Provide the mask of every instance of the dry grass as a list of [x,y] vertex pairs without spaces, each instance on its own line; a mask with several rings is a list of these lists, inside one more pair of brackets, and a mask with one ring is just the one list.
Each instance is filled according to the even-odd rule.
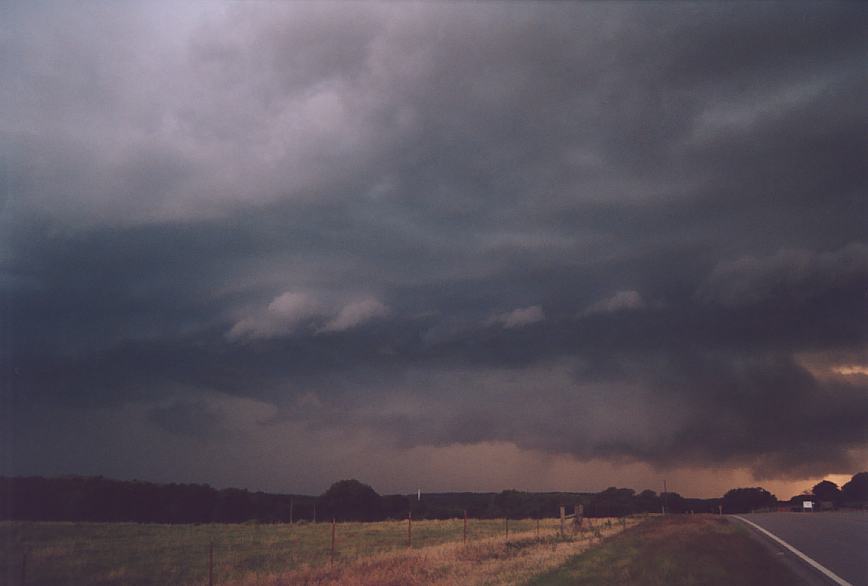
[[[144,525],[129,523],[60,523],[0,522],[0,584],[19,584],[23,556],[27,555],[27,586],[52,586],[56,584],[99,586],[127,586],[200,585],[207,583],[209,542],[214,544],[214,584],[380,584],[515,583],[536,572],[552,567],[587,546],[593,529],[564,542],[554,539],[559,523],[557,519],[542,519],[540,526],[541,541],[536,539],[536,520],[509,520],[510,546],[506,547],[504,519],[469,519],[467,546],[462,545],[463,519],[413,521],[413,550],[407,550],[407,520],[372,523],[338,523],[336,530],[336,558],[330,564],[330,524],[263,525],[251,524],[221,525]],[[619,523],[588,519],[605,535],[610,535]]]
[[[330,523],[263,524],[247,523],[239,524],[167,525],[124,523],[0,522],[0,584],[20,584],[22,560],[26,555],[27,586],[53,586],[60,583],[68,585],[105,586],[120,584],[127,586],[201,585],[207,582],[209,544],[214,543],[214,582],[220,585],[258,574],[264,575],[287,572],[303,567],[329,564]],[[336,534],[337,561],[342,564],[363,557],[406,548],[406,520],[371,523],[337,523]],[[463,519],[413,521],[413,546],[420,548],[462,540]],[[468,538],[471,542],[504,534],[504,519],[469,519]],[[535,526],[534,520],[510,521],[510,530],[528,530]],[[542,531],[553,530],[557,520],[542,520]]]
[[559,566],[567,560],[598,542],[640,522],[640,519],[630,519],[622,523],[616,520],[595,519],[585,521],[585,528],[580,532],[562,537],[553,532],[550,523],[539,539],[534,530],[511,533],[509,543],[502,537],[491,537],[468,543],[445,543],[421,548],[391,551],[324,566],[305,566],[284,573],[249,574],[236,581],[227,582],[236,586],[320,585],[375,586],[453,585],[510,585],[523,583],[535,575]]

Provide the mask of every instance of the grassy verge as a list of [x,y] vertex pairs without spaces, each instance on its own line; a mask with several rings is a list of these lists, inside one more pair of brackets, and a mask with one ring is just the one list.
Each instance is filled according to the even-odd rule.
[[734,584],[763,586],[795,584],[799,581],[786,566],[771,557],[769,553],[749,536],[746,529],[721,517],[696,515],[660,517],[654,518],[607,541],[602,545],[574,557],[561,567],[532,579],[528,584],[533,586],[584,585],[730,585]]
[[[467,547],[462,546],[463,520],[413,522],[413,550],[407,551],[407,521],[372,523],[338,523],[336,530],[336,556],[332,565],[330,553],[331,524],[261,525],[186,525],[0,522],[0,583],[15,586],[20,583],[21,566],[26,551],[26,583],[30,586],[62,584],[103,586],[116,583],[133,586],[207,584],[209,543],[214,543],[214,575],[216,584],[258,583],[341,583],[356,574],[372,574],[374,565],[392,575],[426,575],[429,559],[449,575],[449,559],[461,568],[466,560],[484,561],[492,571],[504,559],[515,559],[527,553],[522,544],[541,545],[556,532],[559,522],[553,518],[541,521],[541,541],[537,544],[535,520],[509,520],[510,548],[505,547],[505,522],[501,520],[469,520]],[[576,544],[545,543],[546,548],[571,555],[579,551]],[[615,524],[602,522],[601,529],[611,530]],[[425,583],[436,582],[436,572],[428,576]],[[553,559],[561,564],[566,557]]]
[[325,585],[334,586],[480,586],[513,586],[525,583],[534,576],[559,566],[577,553],[599,544],[603,540],[639,523],[642,519],[607,520],[596,519],[587,521],[582,531],[561,536],[550,529],[537,537],[535,530],[510,533],[510,541],[506,541],[502,535],[463,544],[454,542],[410,550],[404,549],[361,558],[348,563],[302,568],[289,572],[249,575],[237,582],[237,586]]

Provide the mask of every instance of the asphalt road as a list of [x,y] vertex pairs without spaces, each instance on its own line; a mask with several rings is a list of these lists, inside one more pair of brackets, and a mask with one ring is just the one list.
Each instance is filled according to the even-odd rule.
[[855,586],[868,586],[868,512],[819,512],[817,513],[766,513],[741,515],[786,542],[835,574]]

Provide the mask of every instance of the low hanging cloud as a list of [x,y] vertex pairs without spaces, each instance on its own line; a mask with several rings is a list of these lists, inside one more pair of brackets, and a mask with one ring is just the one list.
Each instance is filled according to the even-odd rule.
[[346,331],[372,320],[389,316],[389,308],[374,298],[365,298],[337,306],[326,304],[311,294],[302,292],[285,292],[274,299],[264,311],[258,311],[237,321],[227,333],[227,338],[231,340],[247,339],[264,339],[291,335],[305,330],[317,333]]
[[182,399],[155,406],[148,411],[148,419],[162,430],[181,436],[198,437],[204,438],[225,436],[227,432],[224,425],[224,414],[218,409],[203,401],[186,400]]
[[624,290],[617,292],[610,297],[603,299],[592,304],[580,314],[584,316],[642,309],[645,307],[645,303],[639,292],[634,290]]
[[536,305],[523,308],[519,308],[493,317],[489,322],[500,324],[506,329],[518,328],[541,322],[545,320],[545,314],[541,306]]
[[853,243],[836,251],[818,253],[805,250],[781,250],[773,255],[761,257],[749,256],[718,264],[710,275],[697,291],[697,297],[704,302],[715,303],[730,307],[745,306],[769,301],[803,303],[834,291],[850,288],[868,288],[868,246],[860,243]]
[[339,332],[347,330],[369,321],[389,315],[389,309],[383,304],[377,300],[372,298],[362,300],[349,303],[341,308],[337,315],[323,326],[320,331],[325,332]]
[[292,334],[300,328],[308,324],[313,320],[322,317],[327,310],[317,299],[308,293],[298,292],[285,292],[270,302],[265,311],[256,315],[245,317],[235,323],[228,333],[228,338],[233,340],[243,338],[266,338]]

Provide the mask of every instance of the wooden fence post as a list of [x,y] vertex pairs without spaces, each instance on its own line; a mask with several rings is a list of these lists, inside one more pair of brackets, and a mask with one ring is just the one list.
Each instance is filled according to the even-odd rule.
[[505,529],[506,541],[508,544],[509,540],[509,531],[508,522],[509,520],[508,515],[505,519]]
[[408,548],[412,548],[412,513],[408,511]]
[[560,506],[560,533],[562,537],[565,533],[565,506]]
[[464,510],[464,517],[463,538],[463,542],[466,546],[467,540],[467,510]]
[[209,586],[213,586],[213,540],[209,544],[209,559],[208,576],[208,580]]
[[331,547],[330,551],[331,563],[334,564],[335,548],[335,531],[336,521],[334,516],[332,520],[331,533]]
[[540,537],[540,520],[538,519],[536,519],[536,536],[538,540]]
[[574,528],[578,529],[582,525],[583,509],[583,504],[575,504],[574,507]]

